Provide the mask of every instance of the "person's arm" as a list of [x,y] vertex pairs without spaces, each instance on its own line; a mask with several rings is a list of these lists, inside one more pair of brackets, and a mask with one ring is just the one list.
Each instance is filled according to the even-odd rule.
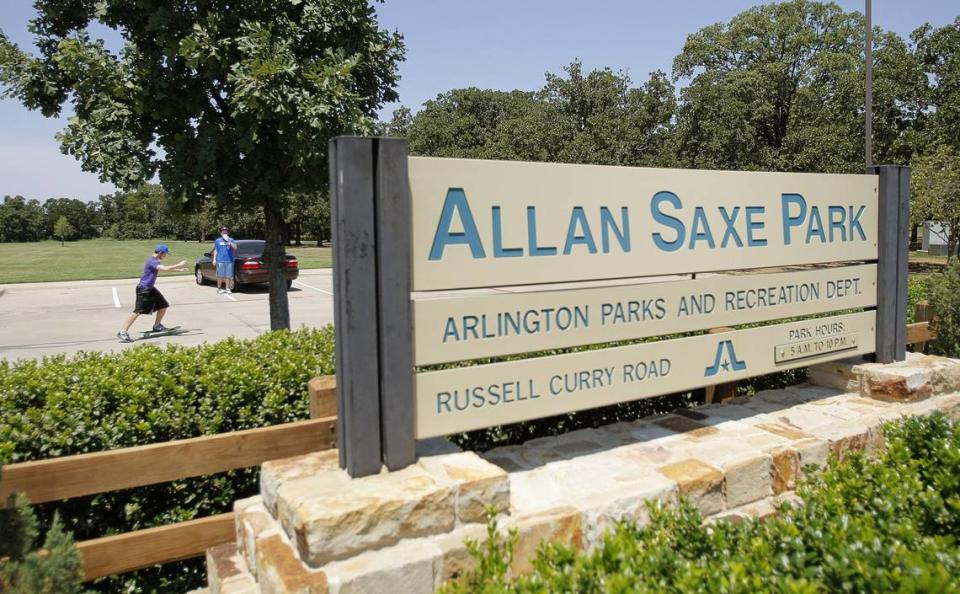
[[176,264],[167,266],[163,265],[158,265],[158,272],[179,271],[185,271],[184,267],[187,261],[183,260]]

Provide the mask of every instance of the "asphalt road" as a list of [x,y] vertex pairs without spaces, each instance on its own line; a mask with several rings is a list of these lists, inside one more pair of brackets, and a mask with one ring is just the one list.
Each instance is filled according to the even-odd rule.
[[[134,306],[136,279],[9,284],[0,288],[0,358],[12,360],[83,351],[117,351],[137,345],[174,343],[188,345],[216,342],[228,337],[250,338],[269,330],[268,294],[266,287],[251,287],[229,295],[218,295],[214,286],[197,286],[191,276],[165,277],[161,274],[156,285],[171,305],[163,321],[166,326],[181,326],[185,333],[177,336],[154,337],[129,344],[120,344],[115,335]],[[330,269],[302,270],[289,292],[291,327],[321,327],[333,322],[332,274]],[[131,337],[138,338],[153,325],[153,315],[139,317],[130,330]]]

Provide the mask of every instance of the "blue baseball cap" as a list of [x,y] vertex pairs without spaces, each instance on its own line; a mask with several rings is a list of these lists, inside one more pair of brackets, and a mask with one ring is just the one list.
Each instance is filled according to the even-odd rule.
[[154,252],[157,253],[169,253],[169,247],[165,244],[159,244],[155,247]]

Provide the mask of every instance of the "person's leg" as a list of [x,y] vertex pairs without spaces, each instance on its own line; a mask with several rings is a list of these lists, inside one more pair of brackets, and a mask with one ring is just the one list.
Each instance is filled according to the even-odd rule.
[[225,281],[228,290],[232,292],[234,288],[234,263],[232,262],[227,265],[227,273]]
[[139,313],[134,312],[130,314],[125,323],[123,324],[122,329],[123,332],[127,332],[132,325],[135,320],[139,317]]
[[155,322],[153,327],[154,331],[165,329],[161,326],[161,322],[169,306],[168,303],[160,291],[155,287],[151,289],[151,300],[152,310],[156,313]]

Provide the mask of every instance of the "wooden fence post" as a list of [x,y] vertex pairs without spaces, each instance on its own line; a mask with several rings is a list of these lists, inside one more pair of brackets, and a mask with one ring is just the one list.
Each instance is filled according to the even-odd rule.
[[877,303],[876,312],[876,337],[875,360],[881,363],[905,360],[906,346],[907,269],[909,238],[909,215],[910,167],[884,165],[868,167],[868,172],[879,176]]
[[[915,322],[931,322],[934,316],[933,311],[929,304],[928,300],[921,300],[916,303],[915,310]],[[923,341],[914,344],[914,351],[926,353],[927,342]]]
[[319,376],[311,379],[308,383],[309,405],[310,419],[330,417],[336,416],[337,412],[336,401],[336,376]]

